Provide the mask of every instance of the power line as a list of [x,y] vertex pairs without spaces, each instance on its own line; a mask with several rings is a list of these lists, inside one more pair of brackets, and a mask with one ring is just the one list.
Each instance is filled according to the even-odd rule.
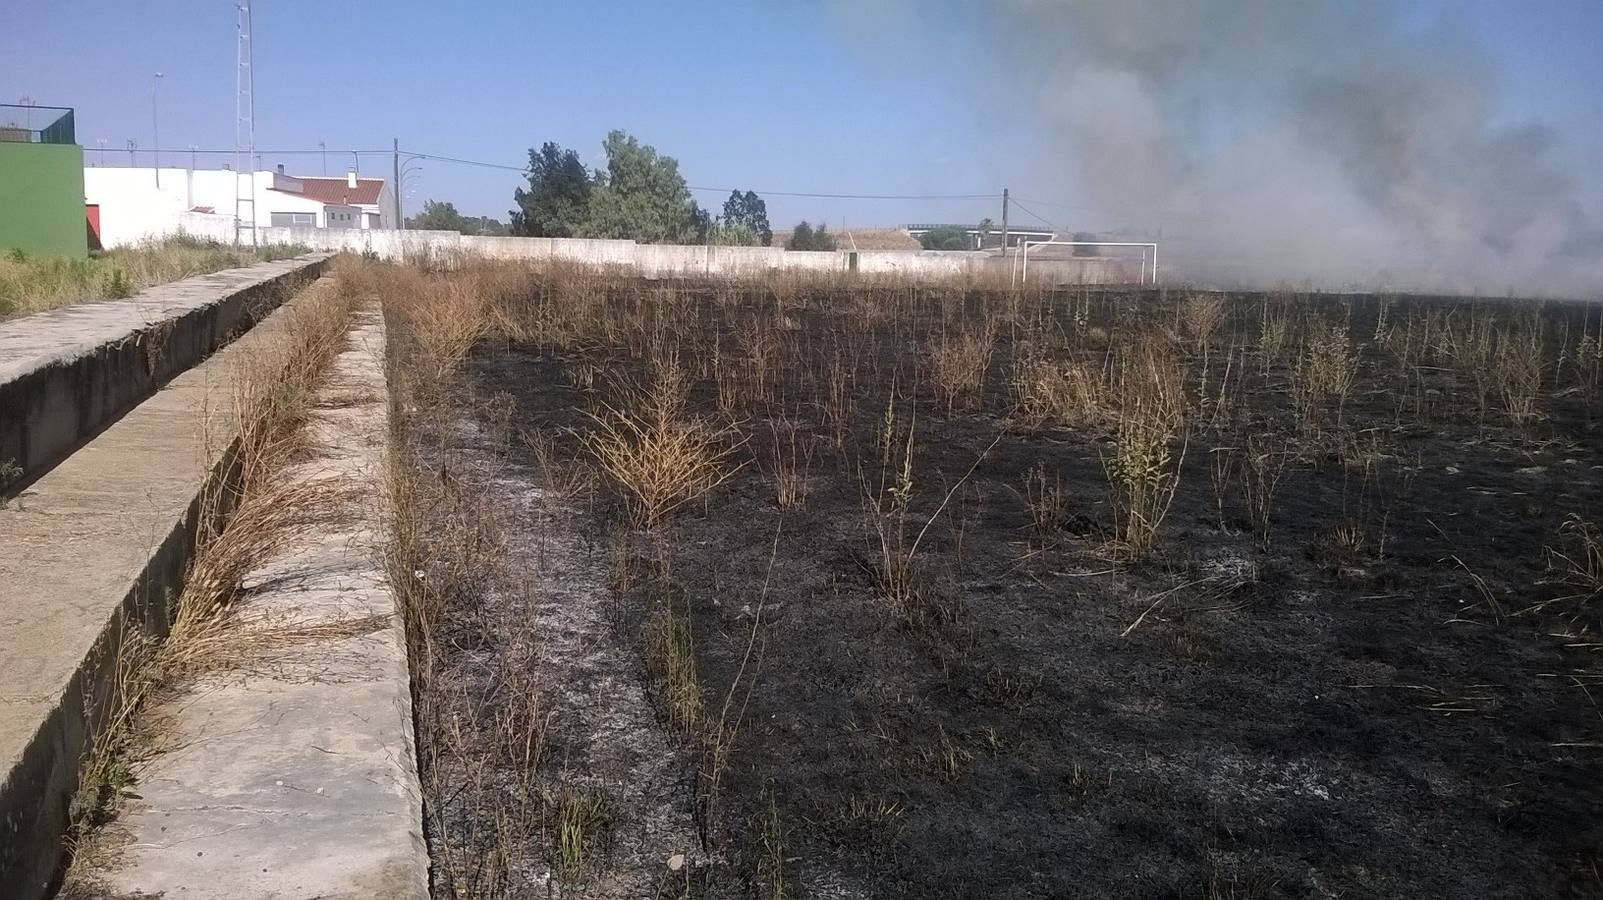
[[[259,156],[266,155],[299,155],[336,154],[349,155],[354,154],[369,155],[382,154],[387,156],[394,152],[390,149],[378,150],[293,149],[289,150],[258,149],[254,152]],[[156,152],[179,153],[212,154],[234,154],[234,149],[207,149],[184,147],[163,147]]]
[[1030,215],[1034,218],[1050,227],[1055,231],[1060,231],[1059,226],[1036,213],[1023,204],[1016,198],[1012,198],[1013,205],[1017,206],[1026,213]]
[[[755,190],[759,195],[810,198],[865,200],[972,200],[977,199],[994,200],[1000,198],[1000,194],[860,194]],[[528,166],[516,166],[409,151],[401,151],[412,157],[522,173],[528,171]],[[691,191],[727,193],[737,189],[723,187],[689,186]]]
[[1043,201],[1030,198],[1027,202],[1043,206],[1054,207],[1079,211],[1096,211],[1093,207],[1049,201]]

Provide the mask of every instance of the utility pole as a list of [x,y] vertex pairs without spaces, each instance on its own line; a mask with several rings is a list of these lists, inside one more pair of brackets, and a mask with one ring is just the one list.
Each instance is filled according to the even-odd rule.
[[1002,255],[1005,260],[1007,254],[1008,240],[1008,220],[1010,193],[1008,188],[1004,188],[1002,199],[1001,234]]
[[320,150],[322,165],[322,174],[325,178],[327,174],[326,143],[323,140],[318,142]]
[[[236,67],[236,105],[234,167],[235,196],[234,205],[235,234],[234,243],[237,248],[241,242],[241,232],[246,226],[243,210],[249,208],[249,224],[252,247],[257,246],[259,241],[259,229],[256,179],[252,168],[255,162],[253,38],[251,0],[237,0]],[[245,186],[240,183],[241,176],[248,179],[249,194],[245,194]]]
[[399,230],[403,229],[401,197],[400,173],[398,143],[398,138],[394,138],[392,147],[393,151],[393,175],[394,181],[392,186],[394,201],[395,228]]
[[161,185],[160,181],[159,132],[158,103],[158,86],[163,76],[161,72],[155,72],[152,81],[152,110],[153,132],[153,148],[155,168],[155,184],[158,191]]

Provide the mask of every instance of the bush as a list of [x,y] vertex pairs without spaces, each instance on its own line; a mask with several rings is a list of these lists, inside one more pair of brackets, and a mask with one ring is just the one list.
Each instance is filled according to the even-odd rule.
[[928,231],[918,237],[919,241],[925,250],[937,250],[958,251],[972,249],[970,236],[965,229],[955,226],[945,226]]
[[786,244],[786,249],[802,251],[834,251],[838,248],[835,239],[827,230],[827,225],[821,223],[816,230],[804,219],[796,226]]

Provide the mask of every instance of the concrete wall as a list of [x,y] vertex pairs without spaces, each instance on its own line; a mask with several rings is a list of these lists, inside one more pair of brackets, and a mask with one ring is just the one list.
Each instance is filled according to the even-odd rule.
[[[1013,260],[987,252],[896,251],[788,251],[781,248],[654,244],[640,244],[627,240],[468,236],[449,231],[324,229],[301,227],[263,228],[262,239],[267,242],[300,244],[319,250],[367,253],[386,259],[431,259],[445,261],[462,256],[527,260],[565,260],[583,264],[627,266],[649,277],[670,276],[743,277],[781,270],[826,273],[849,273],[855,255],[857,273],[916,279],[980,278],[1009,280]],[[1139,277],[1134,262],[1108,258],[1030,259],[1031,282],[1068,283],[1130,283]]]
[[210,274],[151,288],[130,299],[76,305],[0,324],[0,460],[20,467],[21,475],[8,480],[7,492],[26,486],[174,377],[224,346],[325,269],[326,256],[285,260]]
[[33,256],[60,256],[83,257],[88,253],[82,148],[76,145],[11,142],[0,141],[0,250],[19,249]]

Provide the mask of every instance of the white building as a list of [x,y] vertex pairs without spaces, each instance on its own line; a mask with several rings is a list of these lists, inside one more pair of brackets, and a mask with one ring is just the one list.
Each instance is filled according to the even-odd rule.
[[[230,170],[163,168],[158,172],[153,168],[86,166],[85,171],[85,202],[99,207],[101,244],[110,247],[181,232],[230,243],[234,237],[235,191],[248,197],[254,187],[256,220],[264,226],[299,225],[325,228],[394,229],[393,196],[385,179],[360,177],[352,170],[344,178],[290,176],[281,171],[257,171],[240,177]],[[249,203],[239,207],[245,228],[253,224]]]

